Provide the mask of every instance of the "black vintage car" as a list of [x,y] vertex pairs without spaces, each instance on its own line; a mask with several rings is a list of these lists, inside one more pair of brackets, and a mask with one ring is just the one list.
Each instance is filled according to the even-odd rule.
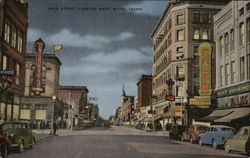
[[169,133],[170,140],[171,139],[175,139],[180,140],[182,136],[182,133],[188,129],[188,127],[186,126],[177,125],[173,125],[170,130]]

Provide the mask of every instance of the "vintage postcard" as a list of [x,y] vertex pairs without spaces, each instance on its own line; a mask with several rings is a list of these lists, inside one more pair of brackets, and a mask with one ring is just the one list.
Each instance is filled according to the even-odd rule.
[[245,0],[63,0],[0,0],[0,146],[0,158],[135,158],[246,158],[250,156],[250,2]]

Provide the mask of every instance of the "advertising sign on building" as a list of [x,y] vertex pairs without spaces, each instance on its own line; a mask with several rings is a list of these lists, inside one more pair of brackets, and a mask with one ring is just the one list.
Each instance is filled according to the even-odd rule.
[[35,69],[34,84],[33,89],[32,89],[34,94],[36,95],[40,95],[44,90],[42,86],[42,64],[43,52],[45,47],[45,43],[41,40],[43,39],[37,39],[39,40],[35,41],[34,45],[36,53]]
[[200,62],[200,85],[199,94],[202,96],[207,96],[211,95],[212,90],[211,83],[211,61],[212,49],[212,45],[207,42],[203,42],[199,47],[198,52],[199,50]]

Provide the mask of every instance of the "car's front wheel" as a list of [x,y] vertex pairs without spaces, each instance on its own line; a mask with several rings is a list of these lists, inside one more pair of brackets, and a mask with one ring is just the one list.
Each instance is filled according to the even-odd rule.
[[202,146],[203,144],[202,140],[200,138],[199,140],[199,145]]
[[19,144],[18,149],[19,154],[20,153],[24,152],[24,144],[22,140]]
[[3,158],[7,158],[8,152],[8,146],[6,145],[5,144],[4,149]]
[[213,140],[212,143],[213,148],[216,149],[217,149],[218,146],[215,140]]
[[230,153],[231,152],[230,147],[228,143],[229,142],[225,142],[224,146],[224,150],[228,153]]

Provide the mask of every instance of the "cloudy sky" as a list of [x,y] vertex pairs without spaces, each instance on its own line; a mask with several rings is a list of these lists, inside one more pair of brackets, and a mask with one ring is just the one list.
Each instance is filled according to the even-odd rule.
[[101,116],[107,118],[115,113],[115,110],[119,105],[123,84],[125,85],[125,90],[127,95],[137,95],[137,88],[136,84],[138,77],[142,74],[150,74],[152,71],[152,41],[150,36],[155,26],[158,22],[167,4],[167,0],[158,0],[156,1],[124,0],[53,0],[28,0],[29,6],[28,52],[34,52],[34,48],[32,48],[33,42],[41,37],[46,43],[45,53],[49,53],[53,52],[53,46],[59,44],[63,44],[63,50],[57,53],[57,55],[62,63],[60,75],[60,85],[88,86],[89,92],[89,97],[95,97],[99,99],[94,102],[99,104]]

